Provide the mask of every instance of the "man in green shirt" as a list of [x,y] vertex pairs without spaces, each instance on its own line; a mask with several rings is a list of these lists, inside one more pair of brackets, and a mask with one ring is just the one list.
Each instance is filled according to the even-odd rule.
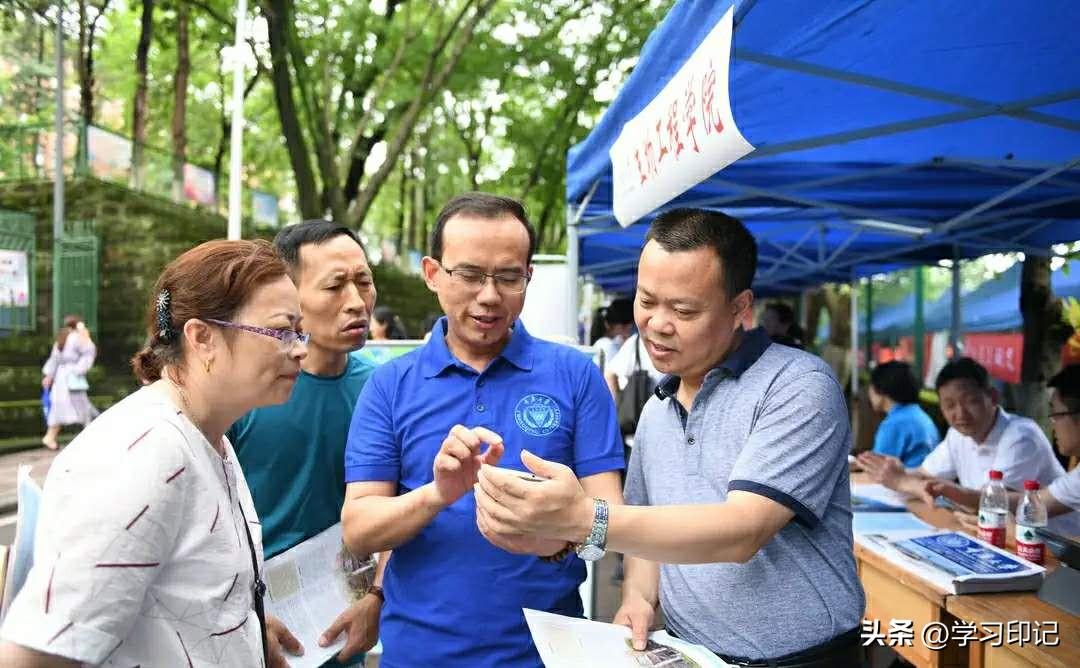
[[[299,292],[303,329],[310,337],[300,374],[287,404],[251,410],[227,432],[249,485],[262,526],[265,557],[270,558],[314,536],[337,523],[344,500],[344,449],[355,401],[375,366],[352,352],[361,348],[367,339],[370,316],[376,300],[376,289],[363,245],[353,231],[325,220],[311,220],[284,228],[274,240],[278,252],[287,262]],[[377,642],[382,591],[376,588],[342,613],[320,638],[320,644],[330,644],[345,631],[348,640],[336,659],[344,662],[361,655]],[[304,652],[298,640],[276,619],[269,620],[268,627],[273,662],[280,659],[282,648],[295,655]],[[382,560],[375,584],[381,584]]]

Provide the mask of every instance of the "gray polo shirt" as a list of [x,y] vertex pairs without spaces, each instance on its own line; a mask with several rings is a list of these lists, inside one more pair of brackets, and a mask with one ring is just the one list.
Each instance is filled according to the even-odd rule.
[[738,348],[719,366],[708,373],[688,415],[674,397],[680,379],[667,376],[645,406],[637,429],[625,489],[627,503],[638,505],[709,504],[725,502],[729,490],[749,491],[777,501],[795,512],[794,518],[746,564],[661,565],[660,599],[669,627],[682,637],[724,655],[760,660],[778,657],[812,647],[860,625],[865,603],[854,560],[847,456],[853,438],[842,390],[827,364],[816,356],[771,342],[761,328],[746,333]]

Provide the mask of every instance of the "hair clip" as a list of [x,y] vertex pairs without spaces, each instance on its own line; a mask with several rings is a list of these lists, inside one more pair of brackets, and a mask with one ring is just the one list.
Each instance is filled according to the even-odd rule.
[[170,309],[171,305],[171,294],[169,290],[163,289],[158,295],[156,301],[156,319],[158,330],[157,334],[160,341],[164,343],[171,343],[175,335],[175,331],[172,326]]

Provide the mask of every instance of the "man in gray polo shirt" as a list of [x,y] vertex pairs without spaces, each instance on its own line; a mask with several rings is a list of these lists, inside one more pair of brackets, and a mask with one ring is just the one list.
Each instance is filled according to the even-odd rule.
[[631,626],[636,646],[641,647],[658,603],[663,606],[669,633],[706,646],[729,662],[753,665],[817,667],[858,665],[864,597],[854,562],[847,460],[851,439],[847,410],[839,384],[823,360],[793,348],[772,344],[761,328],[745,332],[742,326],[753,306],[750,284],[756,269],[756,242],[740,221],[716,212],[684,209],[663,213],[651,226],[639,263],[635,319],[656,369],[668,374],[640,417],[625,492],[628,505],[609,507],[585,495],[568,468],[523,453],[522,460],[543,482],[530,482],[502,469],[483,467],[477,492],[477,523],[490,542],[512,548],[515,535],[534,534],[569,541],[584,558],[601,556],[605,548],[627,554],[623,601],[614,621]]

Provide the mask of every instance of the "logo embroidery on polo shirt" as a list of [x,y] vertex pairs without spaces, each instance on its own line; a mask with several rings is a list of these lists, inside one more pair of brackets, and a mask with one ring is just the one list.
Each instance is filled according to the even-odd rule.
[[537,436],[545,436],[553,432],[560,425],[561,412],[556,402],[549,396],[537,393],[525,395],[517,404],[514,413],[517,424],[521,430],[530,435]]

